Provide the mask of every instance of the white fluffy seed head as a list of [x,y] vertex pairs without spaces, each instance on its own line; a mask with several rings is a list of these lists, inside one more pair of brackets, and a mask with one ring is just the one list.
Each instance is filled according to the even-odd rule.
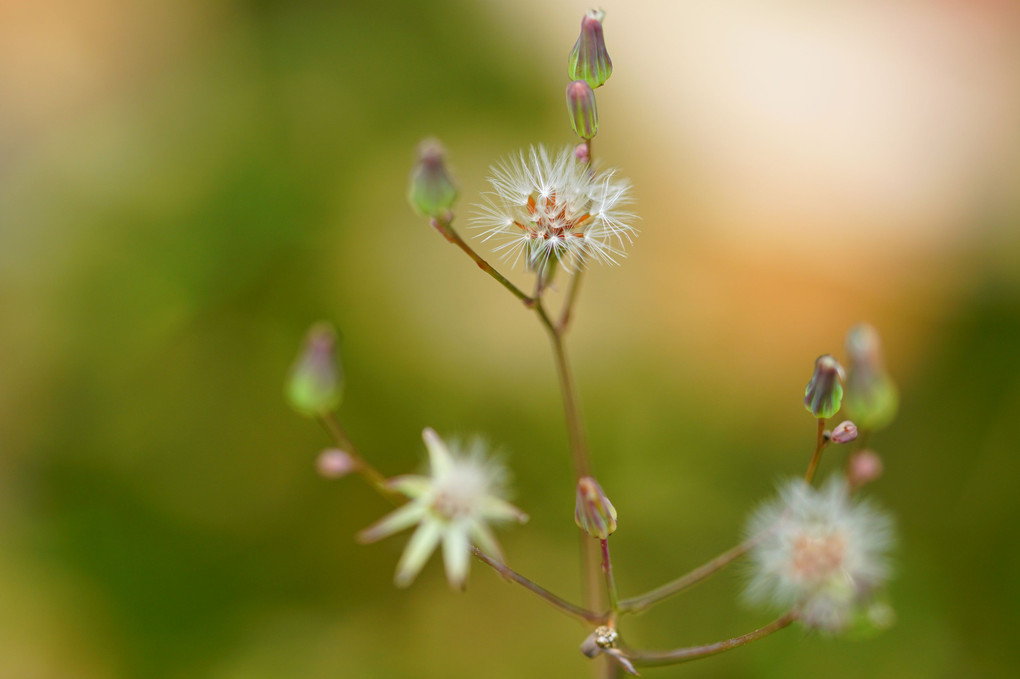
[[801,620],[810,627],[837,632],[845,626],[853,610],[887,579],[888,571],[887,552],[892,543],[892,526],[889,517],[865,502],[851,499],[845,480],[833,477],[822,489],[816,489],[799,479],[788,482],[780,488],[779,498],[767,503],[754,514],[748,524],[748,535],[755,541],[751,553],[753,574],[746,594],[751,601],[770,603],[778,608],[799,608]]
[[522,259],[530,269],[539,269],[548,263],[558,261],[571,271],[592,261],[616,264],[637,231],[630,224],[636,217],[622,208],[630,203],[630,182],[616,177],[614,171],[597,171],[577,159],[573,149],[565,148],[553,155],[542,145],[509,158],[493,168],[489,181],[492,187],[471,222],[473,227],[482,230],[483,241],[494,240],[497,244],[494,250],[516,264]]

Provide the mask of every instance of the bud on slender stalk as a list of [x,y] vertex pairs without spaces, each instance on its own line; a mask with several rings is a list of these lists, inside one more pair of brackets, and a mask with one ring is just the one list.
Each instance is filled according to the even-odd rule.
[[596,480],[591,477],[582,477],[577,484],[575,512],[575,523],[591,537],[601,539],[605,539],[617,529],[617,512]]
[[440,143],[433,139],[425,139],[418,147],[418,159],[411,173],[408,194],[409,201],[414,209],[421,215],[439,219],[445,217],[456,201],[458,190],[445,166],[444,151]]
[[335,356],[336,335],[332,328],[326,323],[317,323],[309,330],[303,347],[291,369],[286,391],[286,396],[292,408],[301,414],[310,417],[324,416],[334,410],[341,403],[343,380],[342,370]]
[[842,383],[846,377],[843,369],[832,355],[823,355],[816,360],[814,372],[810,381],[805,390],[804,402],[806,409],[818,418],[830,418],[839,410],[843,393]]
[[846,385],[846,405],[848,411],[862,429],[875,430],[883,428],[892,422],[898,409],[898,391],[895,384],[885,370],[880,341],[877,331],[869,324],[859,324],[849,331],[846,340],[846,348],[849,359],[849,370]]
[[566,103],[572,126],[578,137],[589,141],[597,134],[598,126],[598,118],[595,95],[591,87],[583,80],[575,80],[566,87]]
[[571,80],[584,80],[594,89],[604,84],[612,74],[613,66],[605,45],[602,24],[604,12],[592,9],[588,11],[582,20],[580,34],[568,57],[568,74]]
[[329,479],[338,479],[343,477],[355,470],[356,466],[355,460],[346,452],[339,449],[333,448],[322,451],[318,457],[316,463],[318,473],[323,477]]
[[574,156],[577,160],[579,162],[586,165],[590,162],[590,153],[587,143],[581,143],[576,146],[574,150]]
[[833,429],[829,436],[829,440],[837,444],[842,444],[850,442],[856,439],[858,435],[858,430],[856,426],[852,421],[847,420],[842,422]]

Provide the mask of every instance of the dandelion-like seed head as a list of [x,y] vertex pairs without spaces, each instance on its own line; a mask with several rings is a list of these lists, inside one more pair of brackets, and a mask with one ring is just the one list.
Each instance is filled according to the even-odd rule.
[[614,171],[596,171],[578,159],[573,149],[567,148],[553,155],[542,145],[512,157],[493,168],[489,181],[492,188],[472,221],[472,226],[482,230],[483,241],[493,239],[498,242],[494,249],[516,265],[522,258],[530,269],[539,270],[551,263],[560,262],[571,271],[592,261],[616,264],[637,231],[629,223],[636,217],[622,208],[630,203],[630,182],[616,177]]
[[847,484],[843,479],[833,478],[822,489],[816,489],[799,479],[789,482],[781,488],[779,498],[763,506],[750,520],[748,530],[754,541],[752,551],[753,575],[746,594],[752,601],[767,602],[782,608],[798,607],[801,620],[809,627],[835,632],[844,628],[855,608],[886,580],[888,573],[886,554],[892,542],[891,520],[866,502],[857,501],[850,497]]
[[504,499],[506,470],[486,455],[484,446],[479,439],[464,447],[446,444],[432,429],[424,429],[423,436],[429,455],[429,476],[412,475],[397,477],[387,482],[390,487],[408,497],[410,501],[360,533],[358,538],[364,542],[373,542],[417,524],[417,526],[398,564],[395,580],[400,587],[412,582],[433,552],[441,543],[448,580],[453,587],[462,588],[468,575],[472,545],[497,558],[502,559],[501,551],[489,525],[513,521],[524,522],[529,517]]

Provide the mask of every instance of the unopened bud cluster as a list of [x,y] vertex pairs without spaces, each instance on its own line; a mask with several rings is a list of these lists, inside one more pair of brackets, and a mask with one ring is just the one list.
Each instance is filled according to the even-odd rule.
[[598,115],[594,90],[604,84],[610,77],[613,67],[605,43],[602,25],[604,12],[597,10],[589,10],[582,19],[580,34],[568,57],[568,76],[571,80],[566,89],[566,102],[571,124],[578,137],[588,142],[598,133]]

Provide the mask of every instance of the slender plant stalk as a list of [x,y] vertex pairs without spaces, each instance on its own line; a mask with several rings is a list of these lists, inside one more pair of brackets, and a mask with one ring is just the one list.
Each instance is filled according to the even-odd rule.
[[561,611],[585,622],[597,625],[604,624],[609,617],[609,613],[599,613],[573,604],[554,594],[500,562],[487,555],[476,547],[472,547],[471,551],[475,557],[495,570],[506,579],[516,583],[535,594]]
[[653,605],[688,588],[715,573],[747,553],[755,541],[751,539],[744,542],[719,555],[713,559],[676,579],[644,594],[619,601],[619,610],[621,614],[642,612]]
[[608,539],[600,539],[601,553],[602,559],[601,564],[607,590],[611,615],[614,620],[619,610],[619,600],[613,571],[608,542]]
[[402,499],[402,496],[394,491],[387,485],[385,476],[369,463],[360,455],[334,413],[330,413],[319,418],[320,422],[334,440],[337,445],[353,459],[356,472],[371,486],[388,499],[393,500]]
[[562,308],[560,317],[556,325],[557,331],[563,336],[573,316],[573,310],[580,287],[584,269],[580,267],[572,276],[566,299]]
[[643,651],[628,649],[621,649],[622,654],[635,665],[652,666],[676,664],[712,655],[738,647],[766,637],[786,627],[796,620],[796,613],[791,611],[762,627],[744,635],[705,645],[681,648],[664,651]]
[[818,418],[816,446],[805,475],[805,482],[811,483],[815,473],[823,450],[826,444],[824,433],[825,418]]
[[465,242],[453,228],[449,220],[432,219],[431,223],[448,241],[456,245],[462,250],[483,270],[523,302],[526,306],[531,307],[535,302],[535,298],[529,296],[496,270],[485,260],[475,252],[473,248]]

